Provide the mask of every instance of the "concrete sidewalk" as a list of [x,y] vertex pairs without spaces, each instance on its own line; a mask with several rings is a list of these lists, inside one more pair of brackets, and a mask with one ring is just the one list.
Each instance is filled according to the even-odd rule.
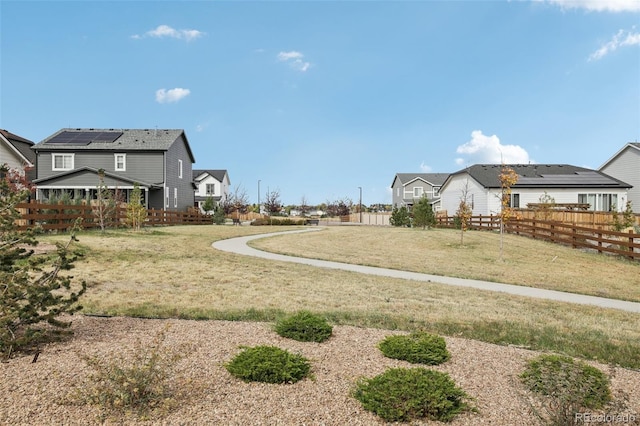
[[216,241],[212,246],[217,249],[228,252],[278,261],[298,263],[323,268],[336,269],[378,276],[444,284],[454,286],[467,287],[516,295],[578,304],[589,305],[626,311],[640,314],[640,303],[543,289],[484,281],[440,276],[376,267],[357,265],[330,261],[302,258],[266,252],[249,247],[247,243],[252,240],[283,234],[310,232],[316,231],[323,228],[311,228],[302,230],[286,231],[248,236]]

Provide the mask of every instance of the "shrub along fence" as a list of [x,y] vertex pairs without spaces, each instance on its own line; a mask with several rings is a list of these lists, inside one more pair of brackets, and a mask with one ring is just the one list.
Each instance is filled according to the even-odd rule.
[[[38,225],[45,230],[65,230],[71,227],[77,218],[81,216],[83,228],[96,228],[100,226],[95,206],[88,205],[54,204],[40,203],[35,200],[28,203],[21,203],[16,206],[21,213],[21,218],[18,224],[22,230]],[[182,212],[178,211],[147,209],[147,216],[144,226],[155,226],[197,224],[212,224],[212,217],[195,211]],[[119,206],[105,219],[108,227],[126,226],[126,206]]]
[[[589,249],[602,253],[610,253],[625,256],[631,259],[640,260],[640,235],[631,230],[624,232],[618,232],[606,229],[581,226],[570,223],[563,223],[558,221],[520,218],[505,222],[505,228],[506,232],[566,245],[576,248]],[[480,230],[500,230],[500,216],[480,216],[472,216],[469,228]],[[457,227],[457,218],[449,216],[437,217],[437,227],[452,228]]]

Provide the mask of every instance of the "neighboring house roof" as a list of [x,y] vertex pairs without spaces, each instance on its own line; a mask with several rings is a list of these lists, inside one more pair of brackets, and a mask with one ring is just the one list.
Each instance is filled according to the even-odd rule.
[[[608,188],[632,188],[628,184],[596,170],[564,164],[529,164],[523,165],[511,164],[506,166],[512,168],[518,175],[518,181],[511,188],[593,188],[597,187]],[[503,164],[476,164],[454,173],[447,180],[455,176],[467,173],[482,186],[486,188],[501,188],[501,183],[499,178]]]
[[[83,167],[45,178],[37,179],[33,181],[36,184],[42,184],[46,182],[50,183],[60,179],[74,175],[89,173],[97,175],[99,174],[99,170],[91,167]],[[125,176],[111,173],[103,171],[105,178],[111,178],[117,181],[128,184],[133,185],[137,184],[141,187],[145,188],[162,188],[162,185],[143,182],[129,178]]]
[[193,164],[195,160],[183,129],[80,129],[64,128],[36,144],[31,148],[37,151],[72,151],[76,152],[85,150],[122,151],[167,151],[179,137],[183,135],[190,158]]
[[34,144],[34,142],[14,134],[4,129],[0,129],[0,138],[12,147],[15,152],[27,162],[31,165],[35,164],[36,157],[35,153],[30,149]]
[[193,172],[193,179],[195,180],[203,174],[208,174],[213,177],[221,183],[224,179],[225,175],[227,175],[227,170],[221,170],[199,169],[194,169]]
[[394,186],[397,180],[404,186],[416,180],[422,180],[434,186],[441,186],[445,181],[449,175],[448,173],[397,173],[395,176],[391,186],[392,187]]
[[599,167],[599,170],[601,170],[607,166],[612,162],[621,154],[628,149],[632,149],[640,151],[640,143],[636,142],[631,142],[629,143],[628,143],[624,146],[609,159]]

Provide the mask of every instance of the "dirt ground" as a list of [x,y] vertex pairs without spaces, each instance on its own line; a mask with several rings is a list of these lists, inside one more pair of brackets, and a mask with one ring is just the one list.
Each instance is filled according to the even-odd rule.
[[[74,338],[44,346],[35,364],[32,355],[22,355],[0,365],[0,425],[89,425],[103,423],[100,407],[79,403],[78,390],[89,389],[91,370],[82,359],[83,355],[102,357],[106,360],[125,358],[136,350],[144,350],[152,339],[166,329],[165,350],[183,354],[170,379],[176,391],[176,406],[159,417],[144,419],[128,416],[120,419],[107,416],[104,424],[231,425],[373,425],[386,423],[364,409],[350,394],[356,381],[362,377],[372,377],[392,367],[413,367],[406,362],[385,358],[376,346],[381,340],[394,332],[345,326],[334,327],[334,335],[325,343],[303,343],[280,337],[273,330],[271,324],[244,322],[103,318],[78,315],[73,317]],[[451,425],[537,425],[541,422],[531,411],[533,400],[517,379],[527,360],[539,354],[522,348],[495,345],[452,337],[445,338],[452,358],[442,365],[430,368],[449,373],[455,383],[473,397],[477,411],[459,415]],[[277,385],[243,382],[230,375],[223,366],[244,346],[267,345],[275,345],[311,359],[313,378],[286,385]],[[602,414],[625,416],[640,425],[640,372],[594,364],[612,375],[613,394],[627,397],[626,407],[611,409]],[[437,422],[420,421],[412,424],[441,424]]]

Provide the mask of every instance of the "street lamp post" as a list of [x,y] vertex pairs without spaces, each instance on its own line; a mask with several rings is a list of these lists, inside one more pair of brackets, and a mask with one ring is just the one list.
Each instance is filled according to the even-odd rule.
[[362,223],[362,187],[358,187],[359,189],[359,204],[360,220],[361,225]]

